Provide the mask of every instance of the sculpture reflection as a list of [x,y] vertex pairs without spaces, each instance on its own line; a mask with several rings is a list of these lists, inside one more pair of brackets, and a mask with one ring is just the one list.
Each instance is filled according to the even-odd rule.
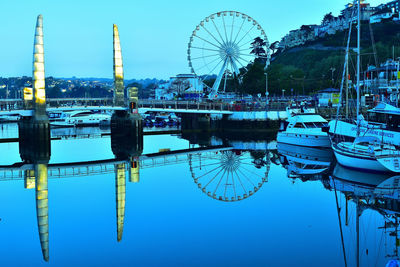
[[142,153],[143,149],[143,135],[139,134],[135,131],[136,127],[136,121],[131,119],[129,116],[125,117],[119,117],[113,116],[111,130],[111,147],[117,161],[122,161],[115,164],[115,177],[116,199],[117,234],[117,241],[119,242],[122,240],[124,224],[126,197],[126,173],[128,168],[129,178],[129,182],[139,182],[139,157]]
[[27,138],[20,138],[20,144],[19,142],[21,160],[22,159],[29,167],[31,163],[33,167],[30,169],[24,170],[24,188],[31,189],[35,188],[36,204],[37,220],[38,224],[39,236],[43,257],[45,261],[49,261],[49,236],[48,193],[48,163],[50,159],[50,139],[43,138],[40,131],[32,131],[25,127],[25,131],[30,131],[25,134]]

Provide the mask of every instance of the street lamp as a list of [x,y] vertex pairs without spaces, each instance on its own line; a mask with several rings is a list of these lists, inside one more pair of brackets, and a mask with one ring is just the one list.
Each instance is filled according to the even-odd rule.
[[337,70],[333,67],[330,68],[331,72],[332,85],[333,87],[334,81],[333,77],[334,71]]

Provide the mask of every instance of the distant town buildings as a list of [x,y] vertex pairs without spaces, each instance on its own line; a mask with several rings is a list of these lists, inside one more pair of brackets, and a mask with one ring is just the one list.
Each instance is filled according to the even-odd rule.
[[[333,16],[331,13],[327,14],[323,19],[321,25],[304,25],[299,29],[293,30],[283,37],[280,42],[278,48],[282,51],[286,49],[305,44],[306,42],[315,40],[315,39],[324,37],[328,35],[332,35],[339,31],[342,31],[348,29],[351,22],[357,20],[357,13],[354,8],[353,4],[347,4],[338,17]],[[366,21],[370,21],[370,23],[379,23],[386,20],[399,20],[400,0],[396,0],[388,3],[373,7],[368,3],[363,2],[361,5],[361,20]]]
[[155,99],[162,100],[162,99],[166,100],[170,100],[176,98],[196,99],[203,94],[203,84],[201,80],[193,74],[178,74],[177,76],[171,77],[169,81],[163,84],[159,84],[156,90]]

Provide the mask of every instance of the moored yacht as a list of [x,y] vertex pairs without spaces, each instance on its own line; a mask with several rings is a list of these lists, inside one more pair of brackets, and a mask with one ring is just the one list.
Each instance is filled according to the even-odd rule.
[[100,113],[96,113],[92,111],[75,111],[71,112],[65,112],[62,116],[61,118],[65,120],[60,120],[52,122],[51,121],[51,126],[58,127],[71,127],[92,126],[96,126],[102,124],[110,124],[111,120],[111,115],[107,114]]
[[330,140],[328,134],[322,130],[328,126],[328,122],[323,118],[319,115],[313,114],[300,114],[289,118],[286,122],[286,126],[284,130],[278,132],[277,140],[279,143],[283,143],[303,146],[314,147],[330,147]]

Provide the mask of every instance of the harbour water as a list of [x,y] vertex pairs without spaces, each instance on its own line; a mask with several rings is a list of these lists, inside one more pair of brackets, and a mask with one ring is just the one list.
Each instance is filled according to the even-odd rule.
[[[398,178],[376,174],[365,174],[338,166],[330,155],[331,151],[314,149],[305,151],[300,148],[280,148],[273,136],[266,138],[232,135],[217,136],[208,133],[144,135],[143,151],[134,157],[139,166],[127,161],[116,160],[111,147],[111,137],[96,135],[92,138],[66,138],[51,141],[51,158],[46,166],[48,177],[48,200],[45,205],[37,199],[41,179],[29,180],[26,174],[27,165],[21,165],[18,143],[2,143],[0,162],[0,234],[2,238],[0,266],[68,266],[72,265],[99,266],[119,265],[158,266],[343,266],[357,266],[357,246],[361,266],[384,266],[392,259],[398,259],[398,242],[397,234],[399,207]],[[14,137],[16,127],[7,123],[1,137]],[[42,219],[43,209],[47,209],[48,221],[44,224]],[[139,168],[138,176],[131,177],[134,167]],[[307,165],[304,160],[313,161]],[[116,171],[122,166],[123,172]]]

